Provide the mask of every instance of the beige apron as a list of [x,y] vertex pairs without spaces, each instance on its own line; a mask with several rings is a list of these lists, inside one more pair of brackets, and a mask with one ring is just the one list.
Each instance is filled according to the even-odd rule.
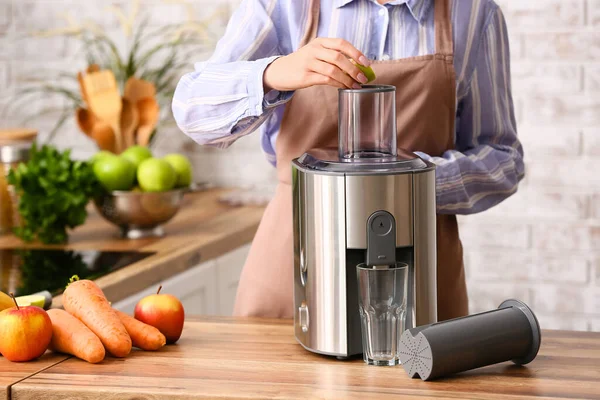
[[[316,86],[298,91],[287,105],[276,144],[277,164],[279,183],[274,197],[267,207],[253,243],[241,277],[233,315],[293,318],[293,270],[291,161],[314,147],[337,146],[337,88],[323,86]],[[435,0],[435,54],[395,60],[374,62],[372,66],[377,78],[373,83],[396,85],[397,146],[412,151],[422,151],[435,157],[454,147],[456,87],[453,59],[453,43],[449,0]],[[437,215],[438,319],[444,320],[468,314],[468,305],[461,244],[459,237],[456,217],[452,215]],[[310,0],[312,13],[309,18],[307,31],[301,45],[304,45],[316,37],[320,8],[320,0]]]

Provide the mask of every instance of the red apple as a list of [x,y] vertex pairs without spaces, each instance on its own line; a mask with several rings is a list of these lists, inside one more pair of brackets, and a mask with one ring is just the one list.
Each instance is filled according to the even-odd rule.
[[181,335],[183,329],[185,316],[183,305],[175,296],[167,294],[160,294],[161,286],[158,290],[156,294],[145,297],[138,302],[135,308],[134,314],[135,318],[158,329],[165,337],[168,344],[172,344],[178,341]]
[[[47,349],[51,340],[53,331],[51,321],[47,313],[42,308],[35,306],[29,306],[19,307],[15,302],[16,307],[9,308],[0,312],[0,353],[9,360],[15,362],[29,361],[40,357]],[[11,292],[11,297],[15,298]]]

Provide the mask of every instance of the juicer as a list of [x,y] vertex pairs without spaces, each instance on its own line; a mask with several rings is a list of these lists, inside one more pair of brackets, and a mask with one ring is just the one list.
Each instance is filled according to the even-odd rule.
[[437,322],[436,275],[436,222],[435,165],[410,152],[396,147],[396,123],[395,86],[366,85],[359,89],[340,89],[338,96],[338,148],[313,148],[292,162],[294,247],[294,313],[295,336],[299,343],[309,351],[344,358],[362,353],[361,331],[356,268],[360,263],[383,268],[401,262],[409,265],[406,329]]

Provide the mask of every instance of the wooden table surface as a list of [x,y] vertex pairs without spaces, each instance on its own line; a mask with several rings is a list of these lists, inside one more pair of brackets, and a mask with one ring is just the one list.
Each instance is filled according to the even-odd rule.
[[508,362],[431,382],[408,378],[402,367],[380,367],[366,366],[361,359],[342,361],[310,353],[295,342],[291,321],[284,320],[240,319],[216,317],[187,320],[182,338],[178,344],[155,353],[136,351],[126,359],[108,359],[95,366],[76,359],[67,359],[12,386],[12,400],[117,399],[297,399],[358,399],[407,398],[465,399],[600,398],[600,333],[545,331],[539,356],[527,367],[517,367]]
[[0,400],[10,400],[10,386],[47,368],[67,359],[67,356],[56,354],[52,354],[48,352],[38,360],[26,363],[13,363],[0,356]]
[[[219,202],[219,197],[228,190],[222,189],[211,189],[206,191],[187,195],[181,209],[173,219],[165,225],[166,236],[159,238],[149,238],[133,240],[120,238],[118,228],[103,219],[91,208],[89,217],[85,224],[74,230],[67,245],[61,246],[46,246],[38,244],[25,244],[13,235],[0,235],[0,250],[18,247],[116,251],[127,250],[134,250],[156,252],[156,254],[100,278],[96,282],[112,302],[116,302],[173,276],[200,263],[217,257],[248,243],[252,240],[265,208],[252,206],[236,207]],[[60,296],[53,300],[53,307],[60,307],[62,303]]]

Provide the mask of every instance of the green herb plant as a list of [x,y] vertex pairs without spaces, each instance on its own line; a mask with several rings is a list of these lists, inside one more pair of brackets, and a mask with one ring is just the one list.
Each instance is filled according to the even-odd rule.
[[29,242],[37,239],[46,244],[58,244],[68,242],[68,230],[83,224],[87,217],[86,207],[90,199],[101,192],[101,187],[94,173],[90,164],[84,161],[75,161],[70,158],[70,150],[62,152],[51,146],[45,145],[40,148],[34,144],[31,149],[30,160],[26,163],[22,163],[10,172],[8,180],[15,188],[19,197],[18,209],[21,219],[21,225],[15,229],[15,234],[23,240]]

